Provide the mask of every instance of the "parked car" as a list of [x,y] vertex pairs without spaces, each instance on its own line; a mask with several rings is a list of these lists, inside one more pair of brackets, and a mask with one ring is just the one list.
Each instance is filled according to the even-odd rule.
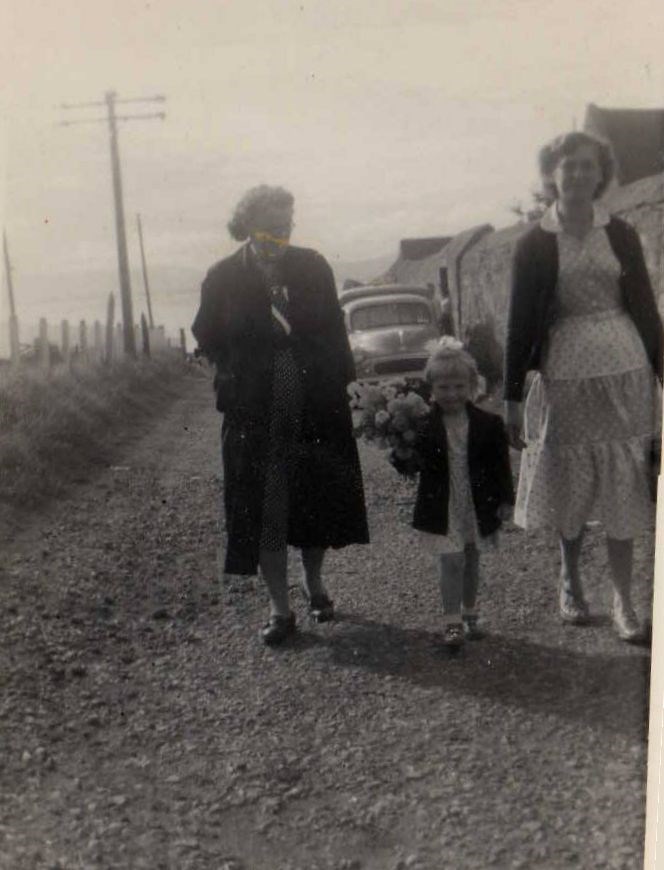
[[421,379],[425,365],[432,348],[440,336],[439,321],[440,313],[437,308],[433,288],[398,284],[355,287],[341,292],[339,297],[356,366],[358,380],[379,380],[398,377]]

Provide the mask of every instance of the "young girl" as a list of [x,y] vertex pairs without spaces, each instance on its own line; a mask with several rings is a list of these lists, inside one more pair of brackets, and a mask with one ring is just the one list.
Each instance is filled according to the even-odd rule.
[[[437,557],[444,617],[444,643],[449,647],[458,647],[467,639],[478,639],[483,635],[479,629],[476,604],[479,581],[479,552],[490,543],[495,544],[497,531],[504,520],[509,518],[514,499],[506,431],[501,417],[480,409],[471,402],[479,383],[476,362],[457,340],[445,338],[428,360],[424,375],[430,385],[432,406],[415,446],[419,478],[413,525],[421,534],[422,547]],[[393,452],[391,461],[400,472],[408,472],[408,467]]]

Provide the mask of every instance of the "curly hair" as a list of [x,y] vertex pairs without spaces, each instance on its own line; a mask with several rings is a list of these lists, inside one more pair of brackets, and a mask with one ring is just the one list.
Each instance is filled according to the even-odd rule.
[[581,146],[590,145],[596,149],[601,176],[601,180],[594,194],[595,199],[600,198],[606,191],[615,174],[616,164],[613,150],[609,142],[593,134],[583,131],[573,131],[558,136],[544,146],[539,153],[538,160],[544,197],[549,204],[557,199],[558,193],[556,186],[552,179],[553,173],[563,157],[571,155]]
[[475,358],[461,345],[460,347],[447,347],[435,349],[428,360],[424,372],[425,379],[430,385],[438,378],[447,374],[468,374],[471,391],[475,393],[479,380],[479,372]]
[[294,203],[294,196],[283,187],[262,184],[249,189],[240,200],[236,206],[231,219],[227,225],[231,237],[239,242],[247,239],[251,230],[255,226],[258,216],[265,210],[269,208],[292,208]]

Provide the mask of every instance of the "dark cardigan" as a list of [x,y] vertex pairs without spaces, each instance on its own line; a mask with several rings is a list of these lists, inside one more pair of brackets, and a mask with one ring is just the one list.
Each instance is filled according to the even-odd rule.
[[[539,369],[547,336],[554,319],[556,289],[558,274],[558,248],[555,233],[544,230],[538,222],[522,236],[517,244],[513,258],[511,289],[507,328],[504,371],[504,399],[514,401],[522,401],[527,370]],[[662,326],[638,235],[634,228],[620,218],[612,217],[606,227],[608,239],[621,267],[620,284],[623,306],[632,319],[641,337],[649,360],[658,378],[662,381],[662,355],[663,339]]]
[[[468,464],[472,496],[480,535],[486,536],[496,531],[502,524],[498,514],[498,507],[502,504],[514,505],[514,492],[506,432],[502,418],[468,403],[466,407],[468,416]],[[446,431],[442,412],[437,405],[433,405],[422,432],[417,440],[416,449],[420,462],[419,482],[412,524],[415,529],[441,535],[448,534],[449,516],[449,464]],[[392,459],[397,470],[404,470],[397,459]]]

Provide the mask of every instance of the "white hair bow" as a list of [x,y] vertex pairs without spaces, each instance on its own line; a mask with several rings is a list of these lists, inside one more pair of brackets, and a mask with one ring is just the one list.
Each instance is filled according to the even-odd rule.
[[464,350],[464,345],[460,340],[450,335],[444,335],[438,342],[436,346],[436,350]]

